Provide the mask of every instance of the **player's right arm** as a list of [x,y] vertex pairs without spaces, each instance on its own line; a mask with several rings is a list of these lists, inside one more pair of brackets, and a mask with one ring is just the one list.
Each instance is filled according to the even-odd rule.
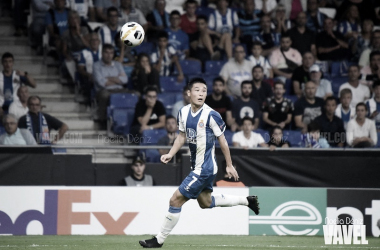
[[186,135],[185,132],[180,131],[179,134],[175,140],[172,147],[169,152],[168,154],[165,154],[161,156],[161,162],[165,164],[167,164],[172,158],[181,148],[184,144],[186,139]]

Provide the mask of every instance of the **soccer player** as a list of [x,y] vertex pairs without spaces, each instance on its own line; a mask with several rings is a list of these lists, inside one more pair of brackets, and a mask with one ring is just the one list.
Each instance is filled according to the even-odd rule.
[[160,230],[158,234],[151,239],[139,241],[140,245],[146,248],[160,248],[169,234],[178,222],[183,204],[190,199],[197,199],[199,206],[203,209],[217,207],[227,207],[239,205],[245,205],[252,209],[256,215],[259,214],[259,204],[256,196],[247,196],[249,197],[217,194],[212,194],[213,188],[213,182],[217,173],[217,167],[215,157],[215,140],[217,137],[227,164],[226,171],[229,177],[237,181],[239,177],[237,172],[233,166],[227,142],[223,134],[226,126],[219,113],[210,108],[205,102],[207,94],[207,86],[205,80],[201,78],[192,78],[188,84],[188,89],[187,94],[190,98],[190,104],[181,108],[178,114],[177,123],[179,129],[179,133],[169,153],[161,156],[161,161],[165,164],[169,162],[172,158],[183,145],[187,138],[191,154],[191,162],[193,171],[187,176],[180,186],[174,193],[170,200],[170,206]]

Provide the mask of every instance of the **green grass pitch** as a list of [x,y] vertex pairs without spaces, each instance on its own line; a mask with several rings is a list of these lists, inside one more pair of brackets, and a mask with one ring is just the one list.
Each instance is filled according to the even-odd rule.
[[[380,238],[367,237],[369,245],[325,245],[323,237],[289,236],[226,236],[218,235],[213,236],[195,235],[188,236],[180,235],[171,235],[166,241],[162,249],[175,250],[199,249],[206,250],[237,250],[250,249],[254,250],[275,249],[280,250],[287,249],[296,250],[300,249],[305,250],[326,250],[330,249],[353,250],[353,249],[364,250],[380,249]],[[151,237],[146,235],[142,236],[118,236],[106,235],[104,236],[0,236],[0,250],[5,249],[31,249],[36,250],[40,249],[47,250],[75,249],[86,250],[128,250],[143,249],[137,242],[142,239],[147,239]]]

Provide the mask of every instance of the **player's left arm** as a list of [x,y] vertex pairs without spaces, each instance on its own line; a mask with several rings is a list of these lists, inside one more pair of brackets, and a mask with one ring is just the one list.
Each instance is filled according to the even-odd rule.
[[223,134],[218,137],[218,140],[223,154],[225,158],[227,166],[226,169],[226,173],[228,174],[229,178],[233,177],[235,181],[238,181],[239,177],[237,172],[233,166],[229,148],[226,140],[224,134]]

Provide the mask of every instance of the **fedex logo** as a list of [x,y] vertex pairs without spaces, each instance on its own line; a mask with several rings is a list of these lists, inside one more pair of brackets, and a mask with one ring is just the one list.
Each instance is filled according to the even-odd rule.
[[11,219],[6,213],[0,210],[0,234],[26,235],[27,226],[33,221],[38,221],[42,224],[43,230],[43,235],[66,235],[72,233],[72,225],[89,225],[91,214],[93,214],[107,232],[104,234],[124,234],[125,229],[136,216],[138,212],[124,212],[119,218],[115,219],[107,212],[72,212],[72,205],[75,203],[91,203],[91,190],[45,190],[45,194],[44,213],[36,210],[28,210],[23,212],[16,218],[14,222]]

